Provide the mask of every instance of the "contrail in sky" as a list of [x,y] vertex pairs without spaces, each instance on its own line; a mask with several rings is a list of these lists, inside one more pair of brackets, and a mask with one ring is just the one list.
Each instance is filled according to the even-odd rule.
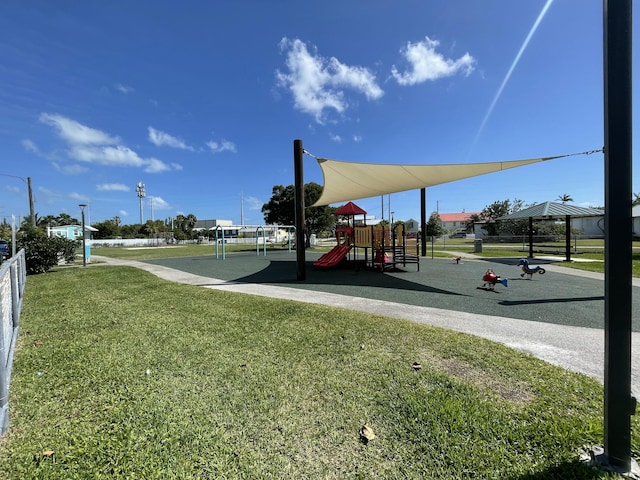
[[491,104],[481,124],[473,144],[475,146],[491,114],[504,89],[527,46],[552,3],[554,0],[547,0],[547,1],[528,34],[510,67]]

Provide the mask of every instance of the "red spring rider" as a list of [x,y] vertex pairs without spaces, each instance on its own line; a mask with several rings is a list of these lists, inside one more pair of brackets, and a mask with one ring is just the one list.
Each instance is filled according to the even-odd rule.
[[507,279],[503,279],[498,275],[491,269],[488,269],[484,275],[482,279],[484,283],[483,288],[494,291],[496,283],[499,283],[507,287]]

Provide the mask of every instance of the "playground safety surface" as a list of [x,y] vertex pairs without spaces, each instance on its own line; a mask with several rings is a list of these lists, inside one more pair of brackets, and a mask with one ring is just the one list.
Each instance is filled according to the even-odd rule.
[[[362,266],[358,268],[352,260],[343,266],[326,269],[313,268],[312,263],[322,254],[306,251],[305,280],[297,280],[296,251],[268,251],[266,255],[259,253],[238,253],[226,254],[226,258],[212,256],[179,257],[146,261],[146,263],[167,267],[196,275],[235,283],[269,285],[336,294],[421,307],[428,307],[468,313],[520,319],[551,324],[604,329],[604,284],[602,275],[579,276],[580,272],[546,265],[549,261],[534,259],[531,264],[544,266],[547,270],[544,275],[522,276],[522,269],[516,265],[520,258],[462,259],[457,263],[454,259],[421,257],[419,272],[415,265],[399,266],[398,270],[382,272]],[[508,286],[496,285],[494,292],[481,289],[482,277],[489,267],[502,278],[508,278]],[[640,302],[633,300],[633,332],[640,332]],[[638,297],[638,287],[633,286],[634,298]]]
[[[517,265],[519,258],[484,259],[480,258],[463,258],[458,264],[454,259],[422,257],[419,272],[414,264],[395,272],[382,272],[365,268],[356,269],[354,264],[339,268],[320,270],[311,265],[322,254],[306,252],[305,281],[297,280],[296,252],[268,251],[267,256],[248,253],[227,254],[225,259],[215,256],[179,257],[142,262],[95,256],[96,264],[130,266],[142,269],[167,280],[205,288],[327,305],[417,322],[490,339],[570,370],[604,380],[604,275],[549,264],[539,257],[530,263],[544,266],[547,273],[534,275],[531,280],[521,277],[522,271]],[[482,277],[489,267],[508,282],[508,287],[497,285],[494,292],[482,290]],[[635,394],[640,393],[640,349],[632,349],[631,388]],[[632,345],[640,344],[639,305],[634,299]],[[637,298],[640,279],[633,278],[633,298]]]

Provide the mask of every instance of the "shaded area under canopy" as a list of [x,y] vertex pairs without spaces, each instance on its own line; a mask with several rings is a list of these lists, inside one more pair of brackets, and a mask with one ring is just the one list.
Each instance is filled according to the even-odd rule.
[[497,221],[529,219],[528,233],[529,247],[529,257],[533,258],[533,220],[550,220],[564,217],[565,221],[565,261],[571,261],[571,217],[577,218],[595,216],[604,216],[604,210],[593,208],[588,208],[565,204],[547,201],[496,219]]

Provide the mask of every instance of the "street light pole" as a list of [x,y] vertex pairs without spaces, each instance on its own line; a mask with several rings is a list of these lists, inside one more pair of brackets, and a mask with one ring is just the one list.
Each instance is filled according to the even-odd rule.
[[85,221],[85,217],[84,208],[88,205],[84,204],[79,204],[80,209],[81,207],[82,223],[82,243],[83,267],[86,267],[86,242]]

